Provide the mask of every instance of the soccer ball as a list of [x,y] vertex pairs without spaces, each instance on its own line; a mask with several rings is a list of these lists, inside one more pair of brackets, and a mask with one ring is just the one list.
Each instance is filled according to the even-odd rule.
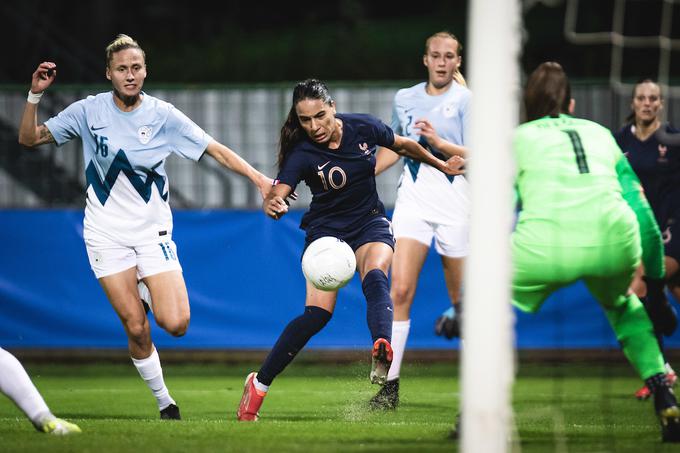
[[334,291],[346,285],[352,278],[356,269],[356,259],[353,251],[347,243],[337,238],[330,236],[326,236],[313,241],[307,248],[302,258],[302,270],[305,277],[315,288],[325,291]]

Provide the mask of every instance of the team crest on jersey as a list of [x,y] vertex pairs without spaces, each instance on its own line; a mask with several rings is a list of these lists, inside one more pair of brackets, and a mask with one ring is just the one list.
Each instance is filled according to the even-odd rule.
[[666,155],[667,153],[667,148],[664,144],[659,144],[658,147],[658,152],[659,156],[658,161],[660,163],[666,163],[667,161]]
[[152,133],[153,132],[151,127],[147,126],[143,126],[138,129],[138,135],[139,141],[143,144],[148,144],[151,139]]
[[365,155],[370,153],[368,145],[366,142],[364,142],[358,145],[360,149]]
[[456,107],[455,103],[450,103],[452,104],[448,104],[443,107],[442,113],[445,118],[451,118],[455,115],[456,111]]

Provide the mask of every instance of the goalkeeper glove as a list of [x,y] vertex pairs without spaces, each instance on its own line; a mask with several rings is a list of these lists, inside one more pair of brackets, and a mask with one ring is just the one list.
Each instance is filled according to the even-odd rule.
[[438,336],[443,336],[448,339],[460,336],[460,316],[457,315],[453,307],[449,307],[442,315],[438,317],[435,323],[435,334]]

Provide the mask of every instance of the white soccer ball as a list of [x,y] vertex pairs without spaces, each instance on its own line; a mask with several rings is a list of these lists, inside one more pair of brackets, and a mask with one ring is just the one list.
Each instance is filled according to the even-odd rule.
[[356,259],[353,251],[347,243],[337,238],[330,236],[324,236],[312,242],[305,251],[302,258],[302,270],[305,277],[315,288],[326,291],[334,291],[346,285],[352,278],[356,269]]

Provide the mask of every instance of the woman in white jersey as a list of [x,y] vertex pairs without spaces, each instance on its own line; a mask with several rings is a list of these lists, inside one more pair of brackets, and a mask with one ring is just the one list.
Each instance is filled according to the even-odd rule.
[[[463,260],[468,253],[469,204],[468,181],[462,176],[450,177],[427,165],[406,158],[392,220],[396,242],[392,271],[391,294],[394,304],[394,320],[392,334],[393,360],[386,384],[371,401],[372,408],[395,409],[399,401],[399,373],[410,325],[410,310],[414,297],[419,275],[433,240],[441,259],[449,297],[454,307],[460,307]],[[462,46],[454,34],[444,31],[430,36],[426,41],[423,62],[428,71],[428,81],[398,91],[394,98],[392,125],[394,132],[418,141],[434,155],[444,160],[453,155],[466,157],[465,136],[468,119],[468,107],[471,95],[460,72]],[[376,175],[398,161],[399,155],[381,150],[377,155]]]
[[229,148],[217,142],[181,112],[168,103],[144,93],[142,89],[147,73],[144,52],[135,40],[125,35],[120,35],[106,47],[106,76],[112,83],[112,90],[75,102],[44,124],[37,125],[37,106],[43,93],[56,79],[56,65],[52,62],[42,62],[34,73],[19,131],[19,143],[31,147],[47,143],[55,143],[59,146],[76,137],[82,140],[86,171],[87,189],[84,225],[84,238],[91,267],[125,328],[132,361],[156,398],[162,419],[180,419],[180,413],[164,382],[160,360],[151,339],[149,324],[140,300],[138,278],[149,288],[156,323],[173,336],[183,336],[189,326],[190,311],[187,291],[172,234],[173,222],[168,200],[168,181],[164,167],[165,159],[172,153],[198,161],[205,152],[226,168],[249,178],[265,196],[273,181],[256,170]]

